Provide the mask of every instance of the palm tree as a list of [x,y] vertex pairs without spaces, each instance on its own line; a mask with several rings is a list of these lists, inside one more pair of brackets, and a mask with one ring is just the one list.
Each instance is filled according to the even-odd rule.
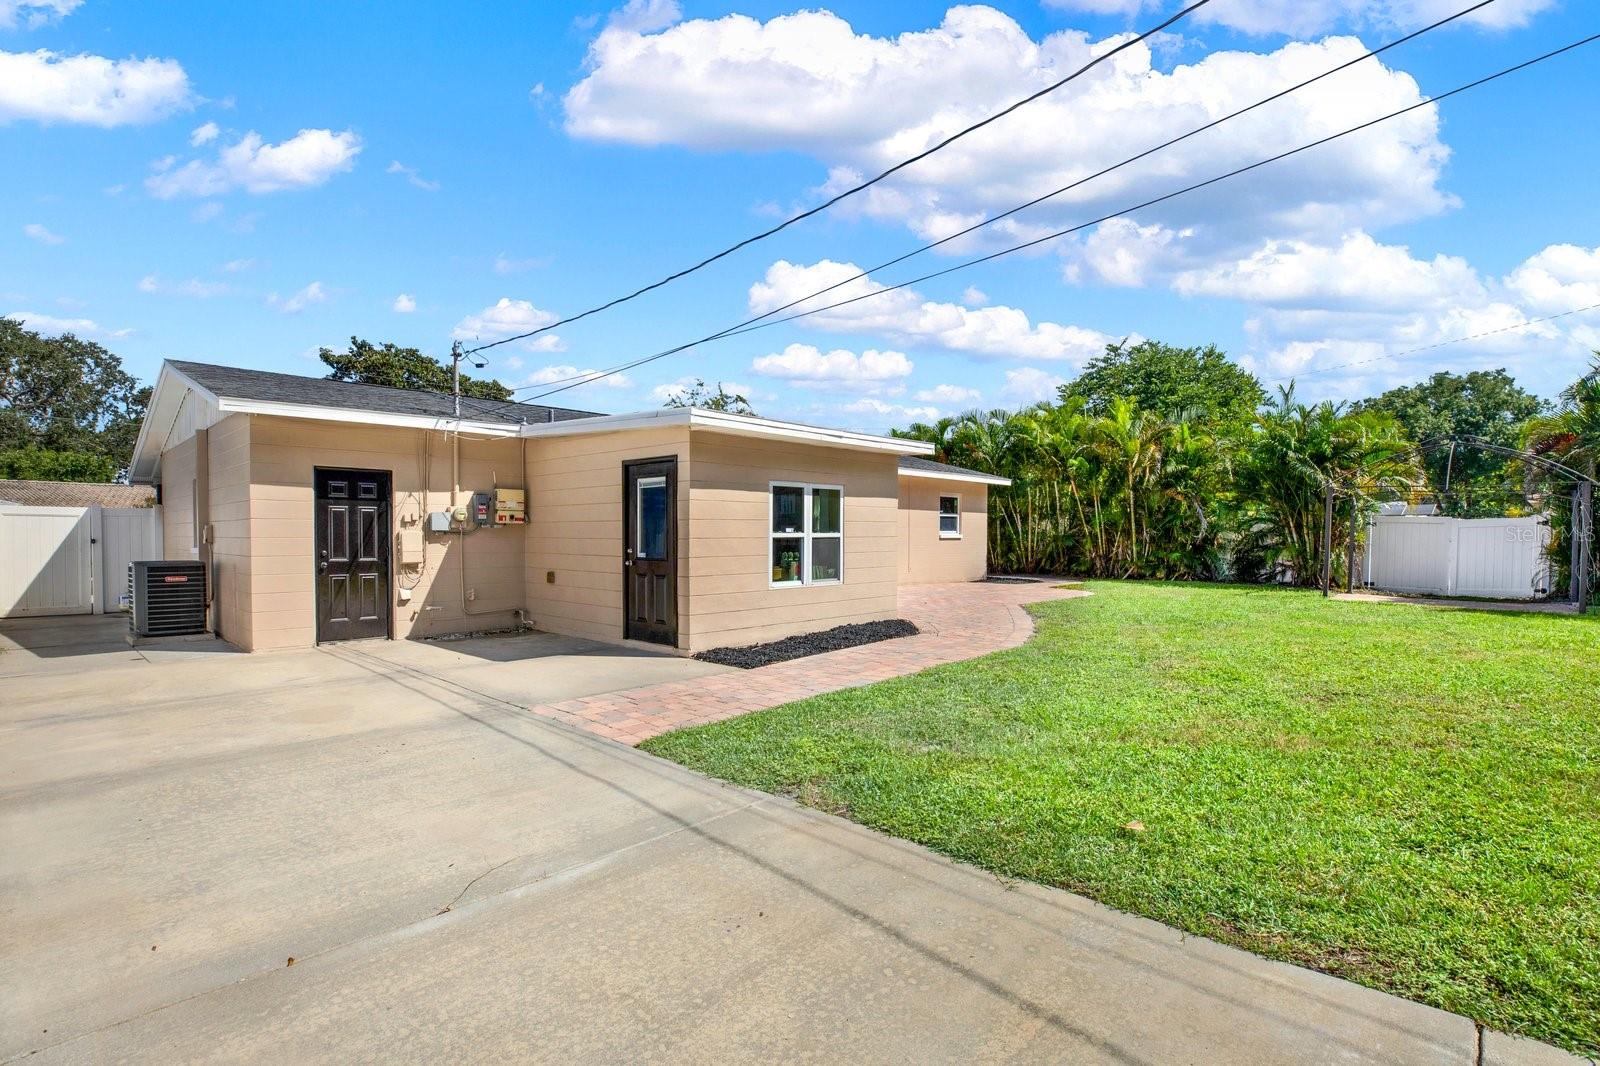
[[1548,455],[1592,478],[1597,477],[1597,464],[1600,460],[1600,351],[1596,351],[1590,370],[1562,392],[1556,412],[1534,418],[1524,425],[1524,447],[1538,454]]
[[[1410,446],[1392,417],[1372,412],[1352,413],[1346,405],[1325,401],[1310,407],[1297,402],[1292,385],[1280,388],[1276,403],[1258,415],[1243,454],[1235,487],[1251,503],[1237,552],[1241,576],[1273,581],[1288,578],[1300,584],[1314,584],[1321,570],[1325,494],[1330,485],[1368,495],[1385,490],[1408,490],[1420,483],[1422,472]],[[1336,540],[1348,534],[1348,514],[1336,515]]]

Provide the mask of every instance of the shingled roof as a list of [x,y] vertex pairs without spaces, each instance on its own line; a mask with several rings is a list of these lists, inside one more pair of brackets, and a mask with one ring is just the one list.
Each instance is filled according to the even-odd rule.
[[[454,415],[454,399],[450,394],[373,385],[228,366],[173,360],[168,364],[206,390],[219,397],[398,414],[448,418]],[[545,423],[598,416],[596,412],[462,396],[462,417],[478,422],[498,422],[512,425]]]
[[89,483],[0,479],[0,501],[27,506],[76,507],[98,506],[112,508],[132,508],[153,506],[155,493],[151,486],[102,483]]
[[938,462],[918,456],[900,456],[899,465],[902,472],[918,474],[935,477],[942,475],[964,480],[979,480],[987,483],[1009,485],[1010,479],[973,469]]

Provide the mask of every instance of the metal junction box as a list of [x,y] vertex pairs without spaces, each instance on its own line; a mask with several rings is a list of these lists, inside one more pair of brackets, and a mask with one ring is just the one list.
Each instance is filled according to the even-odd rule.
[[525,496],[525,489],[497,488],[495,492],[494,513],[494,524],[498,526],[505,525],[522,525],[526,523]]

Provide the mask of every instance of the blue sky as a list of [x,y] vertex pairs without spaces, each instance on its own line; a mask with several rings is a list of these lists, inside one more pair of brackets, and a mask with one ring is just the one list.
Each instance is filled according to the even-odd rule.
[[[774,2],[635,0],[626,4],[212,4],[0,0],[0,296],[0,313],[101,339],[147,380],[165,356],[316,374],[315,349],[359,336],[446,353],[453,338],[486,340],[584,308],[697,259],[1059,77],[1116,37],[1177,10],[1173,0],[1022,0],[966,8],[934,3],[836,2],[821,10]],[[730,339],[550,399],[609,412],[653,407],[686,376],[731,382],[750,393],[761,413],[875,430],[972,406],[1014,406],[1045,395],[1107,340],[1131,335],[1221,346],[1270,383],[1297,377],[1303,397],[1354,398],[1440,370],[1503,366],[1547,396],[1577,375],[1600,340],[1600,310],[1409,355],[1397,353],[1600,303],[1600,219],[1591,197],[1600,162],[1591,113],[1600,88],[1600,44],[1314,153],[1050,246],[827,314]],[[912,247],[1106,165],[1464,6],[1471,0],[1217,0],[1166,35],[908,171],[901,179],[657,293],[541,338],[494,348],[489,372],[514,386],[615,364],[714,331]],[[1477,14],[1238,121],[952,249],[962,257],[1087,219],[1367,119],[1599,30],[1595,5],[1577,0],[1497,0]],[[892,283],[957,261],[934,252],[873,280]]]

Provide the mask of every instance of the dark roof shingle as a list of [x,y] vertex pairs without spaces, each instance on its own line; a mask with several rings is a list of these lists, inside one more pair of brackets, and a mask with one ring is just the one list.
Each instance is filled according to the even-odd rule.
[[899,462],[901,469],[917,470],[929,473],[939,473],[990,478],[1000,476],[977,470],[938,462],[918,456],[901,456]]
[[[174,360],[168,360],[172,367],[219,397],[330,407],[385,413],[449,418],[454,416],[453,397],[446,393],[404,389],[235,367]],[[598,416],[596,412],[462,396],[462,417],[473,421],[515,424],[537,424]]]
[[136,485],[0,479],[0,501],[28,506],[55,507],[84,507],[96,505],[113,508],[132,508],[153,506],[155,494],[153,488],[145,485]]

